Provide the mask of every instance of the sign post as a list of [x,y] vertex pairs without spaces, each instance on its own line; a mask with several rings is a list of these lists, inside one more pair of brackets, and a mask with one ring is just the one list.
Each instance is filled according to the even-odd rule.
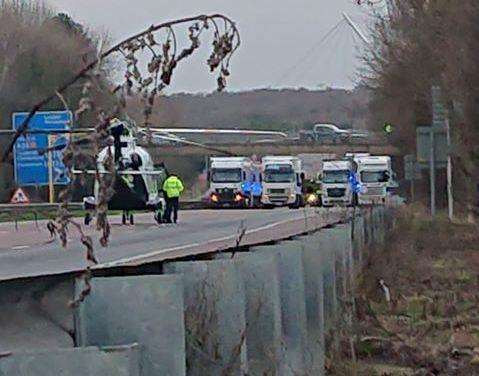
[[448,214],[449,220],[453,220],[454,215],[453,204],[453,200],[452,177],[452,167],[451,148],[451,144],[450,127],[449,120],[450,119],[446,118],[446,133],[448,150],[447,161],[447,185],[448,207]]
[[433,86],[431,91],[432,95],[433,113],[433,129],[445,131],[446,141],[445,149],[446,153],[447,188],[448,212],[448,216],[451,221],[453,220],[453,205],[452,182],[452,170],[451,147],[449,116],[448,111],[443,104],[441,96],[441,88],[438,86]]
[[430,181],[430,200],[431,216],[434,217],[436,213],[436,200],[435,196],[436,191],[435,182],[436,178],[435,169],[435,156],[434,133],[434,129],[431,129],[429,133],[430,141],[430,149],[429,153],[430,155],[429,159]]
[[415,202],[415,180],[421,180],[421,173],[418,167],[415,156],[410,154],[404,156],[404,175],[406,180],[410,182],[410,188],[411,202]]
[[447,168],[447,146],[446,133],[445,129],[436,128],[432,126],[416,127],[417,155],[417,163],[419,168],[424,169],[429,169],[430,185],[430,196],[431,214],[433,217],[436,213],[436,170],[439,168]]
[[48,135],[48,175],[49,197],[49,203],[52,204],[54,203],[54,192],[53,173],[53,153],[51,149],[53,145],[53,139],[51,135]]
[[436,168],[447,168],[447,185],[448,215],[450,220],[453,220],[453,199],[452,176],[451,143],[449,121],[448,111],[441,101],[441,92],[439,87],[433,86],[431,90],[433,109],[433,122],[432,126],[417,127],[416,130],[417,135],[416,139],[417,145],[417,161],[420,168],[429,168],[430,176],[430,196],[431,214],[433,217],[436,213]]

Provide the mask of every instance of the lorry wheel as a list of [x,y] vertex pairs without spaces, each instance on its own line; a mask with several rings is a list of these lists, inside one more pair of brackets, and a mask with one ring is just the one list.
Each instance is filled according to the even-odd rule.
[[299,195],[297,195],[294,204],[289,205],[287,206],[291,209],[299,209],[301,207],[302,201],[302,197]]

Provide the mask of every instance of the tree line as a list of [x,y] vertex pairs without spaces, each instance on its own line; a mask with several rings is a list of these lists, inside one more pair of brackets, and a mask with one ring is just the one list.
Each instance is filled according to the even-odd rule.
[[[35,104],[77,73],[82,67],[97,56],[97,40],[81,25],[66,14],[57,14],[47,5],[41,1],[19,0],[0,0],[0,128],[5,129],[11,128],[11,117],[13,112],[30,110]],[[57,98],[43,110],[65,110],[65,105],[74,107],[82,95],[82,87],[81,83],[69,89],[66,95]],[[13,188],[12,160],[0,164],[0,201],[8,200]],[[97,98],[99,102],[110,101],[108,90],[104,89],[104,93]],[[3,152],[10,140],[6,137],[0,137],[0,148]]]
[[446,0],[384,0],[381,5],[387,5],[387,12],[373,9],[372,42],[371,47],[364,56],[365,68],[362,74],[365,85],[370,88],[372,93],[370,107],[374,122],[391,122],[397,126],[393,141],[406,152],[415,152],[415,127],[432,123],[431,86],[436,85],[442,89],[443,100],[449,110],[451,125],[453,146],[454,180],[457,200],[471,211],[477,202],[479,147],[479,72],[477,68],[479,60],[479,3],[475,0],[452,1]]

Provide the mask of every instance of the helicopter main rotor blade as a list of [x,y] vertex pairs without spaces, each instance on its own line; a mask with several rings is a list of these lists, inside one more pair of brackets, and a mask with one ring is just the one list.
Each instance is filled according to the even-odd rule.
[[226,155],[231,156],[235,156],[235,154],[223,149],[221,149],[210,146],[200,143],[188,140],[182,139],[178,137],[162,136],[164,135],[153,134],[152,137],[154,138],[180,143],[187,145],[193,146],[207,150],[208,150],[220,153]]
[[278,131],[267,131],[255,130],[233,129],[222,129],[200,128],[147,128],[151,131],[159,133],[178,134],[225,134],[248,135],[260,135],[277,136],[285,138],[288,137],[286,133]]
[[[114,175],[136,175],[155,176],[159,176],[164,174],[164,172],[159,170],[122,170],[117,170],[113,172]],[[75,175],[80,175],[85,174],[90,175],[94,175],[98,174],[103,175],[108,175],[112,174],[112,172],[105,170],[82,170],[74,169],[70,172]]]

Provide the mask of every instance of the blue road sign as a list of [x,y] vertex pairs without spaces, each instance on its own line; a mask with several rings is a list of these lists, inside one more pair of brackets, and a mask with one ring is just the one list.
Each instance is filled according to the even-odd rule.
[[[18,186],[37,186],[48,185],[49,176],[48,171],[48,153],[40,154],[38,150],[48,148],[48,131],[69,130],[72,123],[72,113],[69,111],[51,111],[49,112],[37,112],[30,121],[27,129],[46,131],[46,133],[28,134],[19,138],[15,145],[14,152],[15,180]],[[52,151],[53,181],[55,185],[63,185],[68,184],[70,180],[66,169],[63,163],[63,150]],[[27,117],[29,113],[14,113],[12,116],[12,125],[14,130],[19,129]],[[53,145],[67,145],[67,140],[64,135],[50,135],[53,139]]]

